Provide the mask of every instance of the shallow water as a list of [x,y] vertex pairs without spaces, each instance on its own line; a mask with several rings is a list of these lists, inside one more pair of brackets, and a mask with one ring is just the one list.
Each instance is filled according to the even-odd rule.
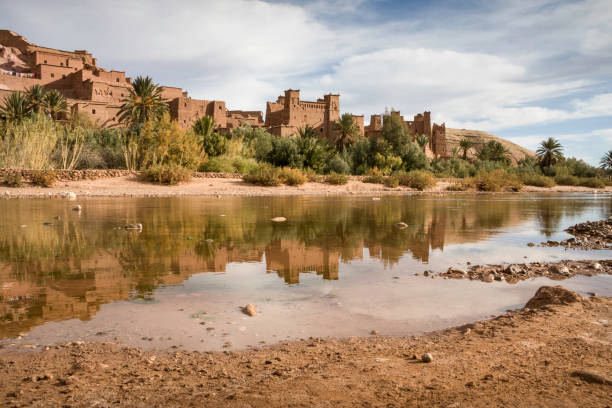
[[[612,258],[612,251],[567,251],[562,248],[526,247],[527,243],[568,237],[562,230],[578,222],[606,218],[612,210],[612,196],[598,194],[526,194],[518,195],[476,195],[393,197],[332,197],[124,198],[89,199],[72,202],[57,200],[0,200],[0,344],[48,344],[77,340],[114,340],[147,348],[221,349],[224,345],[234,348],[312,336],[363,336],[376,329],[380,334],[406,335],[466,323],[522,306],[541,285],[554,283],[544,277],[518,283],[431,279],[421,275],[424,270],[442,271],[451,266],[484,263],[523,262],[550,260]],[[611,276],[575,277],[561,284],[580,293],[592,292],[612,296]],[[240,312],[239,305],[256,304],[258,316],[249,318]],[[142,232],[121,230],[121,226],[138,221],[143,224]],[[288,218],[283,224],[269,221],[276,215]],[[409,225],[401,231],[392,225],[401,220]],[[84,206],[81,214],[70,209],[77,204]]]

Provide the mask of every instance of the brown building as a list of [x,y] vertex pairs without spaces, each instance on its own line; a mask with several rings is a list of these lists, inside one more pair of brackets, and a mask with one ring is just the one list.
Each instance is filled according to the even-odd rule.
[[278,97],[276,102],[267,102],[266,110],[265,127],[273,134],[279,136],[285,136],[296,134],[299,128],[302,128],[308,125],[312,126],[322,137],[331,138],[334,130],[334,122],[338,121],[340,117],[339,104],[339,95],[335,94],[328,94],[314,102],[300,100],[300,90],[285,90],[285,94]]
[[[120,126],[117,115],[123,100],[128,96],[132,80],[121,71],[105,70],[97,65],[97,60],[85,50],[65,51],[33,45],[23,37],[9,30],[0,30],[0,101],[6,94],[16,91],[23,91],[36,84],[48,89],[56,89],[64,95],[72,113],[85,113],[102,126],[110,127]],[[209,116],[214,118],[218,130],[227,132],[246,124],[255,127],[264,127],[271,133],[278,136],[289,136],[297,133],[298,129],[310,125],[323,137],[333,139],[335,122],[340,119],[340,102],[338,94],[328,94],[314,101],[300,101],[300,91],[289,89],[274,102],[267,102],[265,120],[261,111],[228,110],[225,101],[192,99],[182,88],[162,86],[162,97],[168,102],[170,117],[184,128],[189,128],[198,117]],[[426,152],[431,156],[446,157],[445,125],[431,124],[430,112],[416,115],[412,121],[405,121],[398,110],[390,113],[399,116],[414,139],[423,133],[430,139]],[[352,115],[362,136],[373,137],[379,135],[383,124],[381,115],[372,115],[368,126],[364,126],[364,116]]]

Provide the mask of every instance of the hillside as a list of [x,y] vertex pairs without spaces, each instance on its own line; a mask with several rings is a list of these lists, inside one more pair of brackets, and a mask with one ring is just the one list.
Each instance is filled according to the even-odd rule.
[[459,145],[459,141],[466,139],[473,141],[473,147],[468,153],[468,157],[473,157],[476,152],[480,150],[483,145],[492,140],[495,140],[501,143],[509,150],[513,164],[527,156],[535,156],[534,152],[509,141],[483,131],[446,128],[447,152],[451,156],[454,147]]

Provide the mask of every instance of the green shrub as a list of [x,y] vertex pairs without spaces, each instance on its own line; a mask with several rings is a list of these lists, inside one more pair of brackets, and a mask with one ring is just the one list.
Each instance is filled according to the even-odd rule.
[[141,172],[140,177],[141,180],[163,184],[174,185],[191,180],[191,170],[176,164],[164,164],[160,165],[154,165]]
[[363,181],[364,182],[366,183],[381,184],[383,183],[385,179],[382,172],[376,167],[374,167],[368,171]]
[[526,174],[521,177],[522,182],[526,185],[541,187],[553,187],[555,184],[555,180],[551,177],[535,174]]
[[243,177],[243,181],[250,183],[265,186],[279,186],[282,182],[281,174],[281,170],[269,164],[265,163],[260,165],[255,169],[248,174]]
[[577,186],[580,182],[580,181],[577,176],[567,175],[562,175],[560,176],[556,176],[555,178],[555,182],[560,185],[571,186]]
[[306,175],[300,170],[286,167],[281,170],[281,174],[280,176],[284,183],[291,186],[296,186],[304,184],[307,180]]
[[505,190],[516,191],[520,191],[523,185],[516,174],[510,173],[502,169],[498,169],[491,172],[485,171],[479,171],[473,180],[473,183],[476,188],[481,191],[487,191],[491,192]]
[[54,185],[57,180],[57,177],[55,172],[51,170],[39,170],[41,171],[36,171],[31,174],[31,182],[35,185],[43,187],[50,187]]
[[200,165],[198,170],[202,172],[236,173],[243,174],[247,174],[256,169],[259,165],[254,159],[237,156],[233,157],[225,155],[212,157],[207,160]]
[[338,185],[344,185],[348,183],[348,178],[345,174],[331,173],[325,178],[325,182],[329,184]]
[[383,183],[386,187],[393,188],[397,188],[399,185],[399,181],[398,177],[393,176],[389,176],[389,177],[384,178]]
[[328,169],[330,173],[343,174],[348,174],[350,171],[350,167],[344,159],[338,155],[335,155],[328,163]]
[[9,187],[21,187],[22,185],[22,176],[20,172],[16,172],[18,173],[14,173],[8,174],[4,177],[3,184]]
[[421,191],[436,184],[436,181],[432,174],[422,171],[418,170],[414,170],[407,173],[402,173],[398,175],[399,183],[401,185],[416,189]]
[[586,179],[581,179],[580,184],[580,186],[592,188],[604,188],[607,186],[606,185],[601,179],[597,178],[584,178]]

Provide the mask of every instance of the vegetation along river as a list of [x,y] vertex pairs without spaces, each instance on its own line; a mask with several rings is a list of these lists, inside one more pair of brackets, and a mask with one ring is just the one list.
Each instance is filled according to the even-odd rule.
[[[612,250],[589,251],[530,246],[526,243],[567,238],[564,228],[580,222],[608,217],[612,210],[612,196],[605,194],[486,195],[355,197],[117,198],[66,200],[22,199],[0,200],[0,346],[25,347],[73,341],[115,341],[144,348],[209,350],[240,348],[314,336],[366,336],[373,330],[380,334],[409,335],[473,321],[523,306],[539,286],[554,283],[544,277],[515,283],[435,279],[423,276],[423,271],[441,272],[450,266],[571,259],[611,259]],[[612,276],[575,277],[562,282],[565,287],[583,294],[594,292],[606,296],[612,295]],[[239,307],[252,303],[258,311],[255,317],[246,316]],[[129,223],[142,223],[142,230],[124,230]],[[273,217],[286,217],[285,222],[272,222]],[[406,229],[395,228],[397,222],[407,223]],[[72,210],[79,203],[83,211]]]

